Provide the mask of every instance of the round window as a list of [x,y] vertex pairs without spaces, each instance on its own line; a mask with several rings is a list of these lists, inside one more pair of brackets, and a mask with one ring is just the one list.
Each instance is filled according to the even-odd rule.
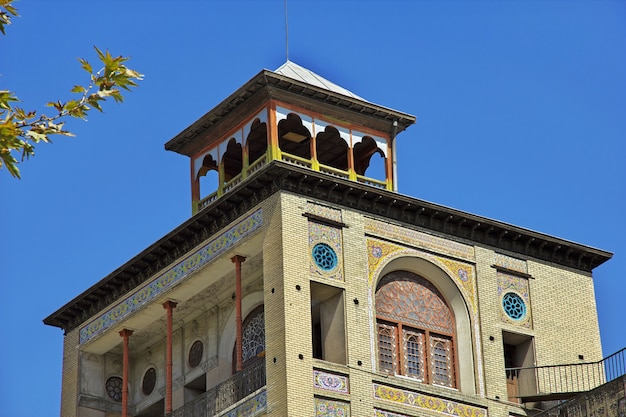
[[509,317],[514,320],[519,320],[523,319],[526,315],[526,306],[524,301],[521,296],[516,293],[512,292],[508,292],[503,296],[502,301],[502,305],[504,310]]
[[312,254],[313,259],[316,265],[321,269],[325,271],[329,271],[333,269],[337,266],[338,260],[337,256],[335,252],[328,244],[322,243],[318,243],[313,247]]
[[189,356],[188,360],[189,362],[189,366],[193,368],[194,367],[198,366],[201,362],[203,354],[203,343],[198,340],[193,343],[189,352]]
[[106,391],[109,397],[113,400],[117,402],[122,402],[122,386],[123,382],[121,377],[109,377],[106,382]]
[[142,392],[146,395],[150,395],[154,389],[155,388],[156,380],[156,372],[155,368],[149,368],[144,375],[142,383]]

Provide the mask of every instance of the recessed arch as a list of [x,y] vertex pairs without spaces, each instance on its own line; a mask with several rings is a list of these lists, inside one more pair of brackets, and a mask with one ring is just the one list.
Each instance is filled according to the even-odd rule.
[[349,148],[347,143],[341,136],[339,131],[335,126],[327,125],[323,132],[317,133],[315,142],[317,159],[321,164],[325,165],[345,171],[348,169],[348,154]]
[[[234,346],[236,339],[236,310],[233,308],[227,318],[220,340],[218,356],[225,359],[230,364],[233,360],[233,354],[232,347]],[[242,317],[247,317],[255,308],[264,303],[264,295],[262,291],[258,291],[242,297]]]
[[241,173],[243,166],[243,159],[242,146],[234,137],[229,140],[227,145],[226,150],[222,158],[222,162],[224,171],[224,181],[229,181]]
[[250,127],[250,131],[246,137],[246,144],[248,151],[249,162],[252,163],[257,160],[265,154],[268,146],[267,125],[265,122],[261,122],[260,118],[255,118]]
[[[452,277],[440,266],[433,261],[417,254],[403,254],[397,257],[387,260],[386,264],[380,268],[371,285],[370,307],[375,311],[374,302],[378,285],[385,276],[396,271],[407,271],[422,277],[432,284],[441,295],[450,309],[453,317],[455,332],[456,371],[458,375],[458,384],[457,389],[466,393],[476,393],[473,339],[479,335],[473,335],[469,308],[460,289]],[[373,318],[371,323],[372,351],[372,365],[377,367],[377,348],[373,345],[376,338],[375,321]]]
[[310,140],[312,136],[310,130],[305,127],[300,116],[294,113],[289,113],[286,117],[278,122],[278,128],[279,146],[281,151],[306,159],[311,159]]

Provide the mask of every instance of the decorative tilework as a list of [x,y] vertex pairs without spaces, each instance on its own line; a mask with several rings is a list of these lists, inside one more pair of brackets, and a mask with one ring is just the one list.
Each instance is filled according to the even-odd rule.
[[396,413],[378,409],[375,409],[375,417],[409,417],[408,415]]
[[266,391],[263,391],[239,405],[224,415],[224,417],[252,417],[260,415],[265,413],[267,406],[267,396]]
[[452,277],[468,302],[474,313],[477,313],[477,300],[475,282],[475,271],[473,266],[469,264],[441,257],[437,257],[424,252],[394,244],[370,238],[367,240],[369,275],[369,282],[372,287],[374,278],[378,276],[378,272],[387,262],[390,258],[403,254],[411,256],[418,255],[436,264],[448,272],[448,275]]
[[389,238],[410,245],[436,251],[457,257],[469,260],[475,260],[475,255],[474,248],[471,246],[452,241],[425,233],[414,230],[408,229],[395,225],[369,218],[365,218],[365,231],[372,234]]
[[[312,275],[319,276],[329,279],[343,281],[343,261],[342,248],[341,229],[310,221],[309,224],[309,241],[310,263],[310,271]],[[336,265],[332,268],[328,269],[324,269],[318,265],[313,257],[313,248],[320,243],[326,244],[331,247],[335,252],[337,259]]]
[[449,272],[454,276],[456,281],[464,291],[462,291],[475,313],[477,310],[477,301],[476,296],[474,267],[466,263],[456,261],[441,257],[435,257],[441,264],[445,265]]
[[526,274],[527,272],[527,265],[526,261],[498,253],[495,253],[495,264],[497,265],[513,271],[517,271]]
[[[529,291],[529,284],[528,279],[497,271],[498,292],[500,303],[501,318],[504,322],[527,328],[532,328],[532,324],[531,309]],[[526,308],[526,313],[524,317],[516,320],[509,316],[505,310],[502,302],[503,296],[511,292],[520,296],[524,303]]]
[[350,417],[350,407],[349,403],[341,401],[332,400],[323,398],[315,398],[315,417]]
[[315,369],[313,372],[314,387],[322,389],[345,394],[349,393],[348,381],[348,377],[341,375],[334,374],[321,371]]
[[342,214],[341,210],[318,204],[311,202],[307,202],[306,208],[306,212],[312,214],[325,218],[338,222],[342,222]]
[[[486,417],[488,413],[486,409],[473,406],[441,398],[431,396],[411,391],[374,383],[373,385],[374,393],[374,398],[388,401],[434,412],[452,416],[465,417]],[[399,415],[389,414],[380,414],[385,417],[390,416],[394,417]],[[380,409],[375,416],[379,416]]]
[[254,232],[262,226],[262,210],[258,210],[229,229],[192,254],[145,285],[128,297],[80,329],[79,343],[84,343],[114,326],[171,288],[215,258],[231,248],[241,240]]

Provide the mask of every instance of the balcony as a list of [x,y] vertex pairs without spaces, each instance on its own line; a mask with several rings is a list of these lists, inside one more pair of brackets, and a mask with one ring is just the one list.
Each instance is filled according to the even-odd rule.
[[626,347],[619,351],[597,362],[593,362],[523,368],[506,368],[507,379],[516,381],[514,390],[509,392],[510,398],[519,398],[523,403],[530,402],[560,400],[566,400],[572,398],[580,393],[589,391],[626,374]]
[[[264,358],[261,358],[252,364],[223,382],[212,388],[195,399],[185,404],[168,415],[168,417],[209,417],[218,416],[224,411],[230,408],[243,400],[248,398],[254,402],[256,396],[252,395],[262,388],[266,385],[266,371]],[[264,402],[260,405],[264,406]]]

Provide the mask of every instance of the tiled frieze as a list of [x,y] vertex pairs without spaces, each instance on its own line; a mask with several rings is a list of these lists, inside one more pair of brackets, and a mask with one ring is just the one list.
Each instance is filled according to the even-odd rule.
[[305,212],[337,222],[342,222],[342,214],[341,210],[311,202],[307,202],[306,208]]
[[387,238],[412,246],[430,250],[451,256],[473,261],[475,258],[475,252],[472,246],[453,241],[425,233],[369,218],[365,218],[365,223],[364,225],[366,233]]
[[84,343],[114,326],[179,283],[215,258],[231,248],[244,238],[250,235],[262,226],[262,210],[258,210],[229,229],[154,279],[95,319],[80,329],[79,343]]
[[314,387],[334,392],[345,394],[349,393],[348,377],[346,376],[330,373],[318,370],[313,370],[313,383]]
[[265,414],[267,407],[267,396],[266,391],[263,391],[239,405],[222,416],[227,417],[252,417],[260,415]]
[[350,404],[346,402],[342,401],[332,400],[324,398],[319,398],[315,397],[315,417],[350,417]]
[[520,272],[526,275],[528,271],[527,266],[527,261],[519,259],[498,253],[495,253],[495,265],[514,271]]
[[315,276],[333,280],[343,281],[343,258],[341,229],[311,221],[309,223],[309,241],[310,263],[310,273]]
[[[440,398],[416,392],[375,383],[373,384],[374,398],[429,411],[452,416],[465,417],[486,417],[488,413],[486,409],[473,406],[442,398]],[[376,416],[391,417],[402,416],[399,414],[384,412],[377,410]]]
[[527,278],[516,276],[497,271],[498,292],[500,303],[500,313],[502,321],[511,324],[527,328],[532,328],[532,320],[530,299],[529,292],[529,282]]

